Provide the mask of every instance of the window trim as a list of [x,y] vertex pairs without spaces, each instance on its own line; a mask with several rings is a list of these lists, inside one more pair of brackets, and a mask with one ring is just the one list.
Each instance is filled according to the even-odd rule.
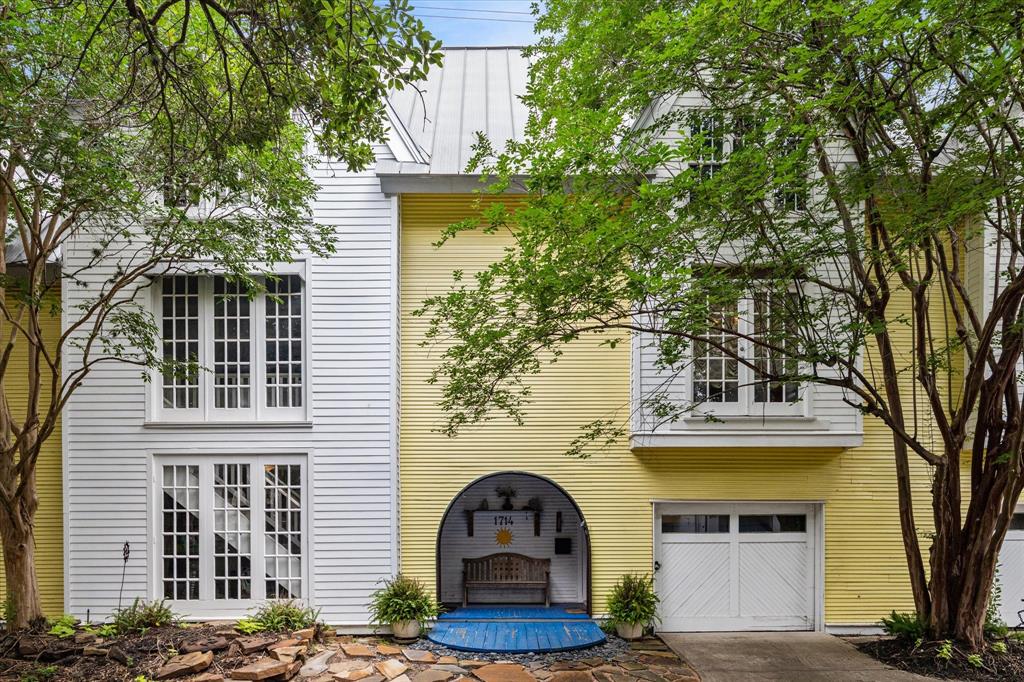
[[[723,402],[705,401],[694,404],[693,412],[682,419],[704,421],[707,416],[749,419],[772,418],[812,418],[812,388],[807,382],[798,384],[798,400],[794,402],[754,402],[754,369],[743,362],[737,361],[738,398],[736,402]],[[737,301],[737,326],[740,334],[749,335],[753,334],[755,301],[749,293]],[[687,399],[693,403],[696,357],[691,356],[684,370],[684,383]],[[755,361],[753,343],[745,338],[737,338],[738,354],[751,362]]]
[[[223,273],[196,263],[154,278],[149,301],[158,331],[162,335],[162,306],[163,277],[194,275],[199,277],[199,352],[199,407],[191,409],[163,407],[163,376],[158,370],[149,370],[149,388],[146,392],[146,426],[252,426],[311,425],[312,375],[311,351],[312,339],[310,265],[307,259],[278,265],[269,269],[276,275],[297,275],[302,283],[302,369],[303,375],[302,406],[295,408],[266,407],[266,319],[265,294],[258,295],[251,305],[250,334],[252,371],[250,408],[214,408],[214,382],[213,378],[214,328],[213,278]],[[161,354],[162,337],[157,341]]]
[[[301,469],[302,514],[301,519],[302,547],[301,567],[302,595],[297,601],[310,605],[314,604],[311,555],[313,551],[312,518],[314,512],[310,480],[312,459],[308,454],[263,452],[246,455],[234,451],[225,453],[181,454],[152,453],[150,457],[150,491],[147,501],[149,512],[150,541],[148,547],[150,557],[148,593],[153,600],[163,599],[162,496],[162,473],[164,465],[199,465],[200,543],[200,596],[198,600],[166,600],[175,611],[189,617],[236,617],[265,601],[265,549],[256,550],[257,543],[264,543],[265,511],[262,467],[266,465],[299,465]],[[251,490],[252,531],[253,591],[250,599],[214,599],[213,480],[214,464],[246,463],[252,467],[250,486],[259,476],[260,488]]]

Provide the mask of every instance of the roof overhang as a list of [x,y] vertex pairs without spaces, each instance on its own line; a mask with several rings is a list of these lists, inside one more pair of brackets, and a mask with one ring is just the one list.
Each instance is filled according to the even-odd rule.
[[[416,193],[431,194],[462,194],[478,192],[488,189],[489,183],[484,176],[477,174],[432,174],[428,172],[429,166],[418,164],[406,164],[387,161],[379,161],[377,166],[376,173],[379,179],[382,192],[388,195]],[[504,194],[526,194],[522,183],[513,182]]]

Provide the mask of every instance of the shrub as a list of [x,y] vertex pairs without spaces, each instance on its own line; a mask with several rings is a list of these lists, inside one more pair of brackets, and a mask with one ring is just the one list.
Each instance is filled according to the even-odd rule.
[[917,613],[899,613],[893,610],[889,617],[883,617],[880,622],[882,627],[886,634],[910,641],[915,641],[924,638],[926,633],[925,625],[921,620]]
[[369,606],[371,623],[380,626],[389,626],[402,621],[417,621],[422,625],[429,619],[437,616],[441,609],[418,580],[400,574],[394,579],[384,581],[384,586],[373,594]]
[[175,623],[177,616],[163,600],[149,602],[136,598],[130,607],[116,611],[113,615],[112,623],[114,632],[119,635],[144,632],[151,628],[166,626]]
[[642,576],[628,574],[621,577],[612,589],[608,599],[608,613],[611,622],[634,625],[649,625],[657,616],[657,608],[659,600],[655,593],[652,578],[646,575]]
[[236,626],[238,630],[246,634],[251,634],[259,632],[290,632],[317,626],[319,619],[319,611],[293,600],[284,601],[270,601],[258,607],[253,614],[239,621]]

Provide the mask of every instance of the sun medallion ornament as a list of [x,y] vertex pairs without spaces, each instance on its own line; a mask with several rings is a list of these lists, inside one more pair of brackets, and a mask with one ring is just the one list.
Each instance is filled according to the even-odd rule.
[[495,537],[496,544],[502,547],[507,547],[513,543],[513,535],[512,530],[506,527],[497,529]]

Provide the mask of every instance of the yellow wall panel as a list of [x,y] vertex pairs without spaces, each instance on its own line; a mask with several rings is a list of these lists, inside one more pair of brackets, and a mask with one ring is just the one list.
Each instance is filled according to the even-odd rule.
[[[36,516],[35,536],[36,542],[36,566],[43,608],[48,616],[58,616],[63,613],[64,606],[63,589],[63,517],[62,494],[62,447],[60,423],[57,428],[44,445],[37,461],[37,484],[39,505]],[[5,377],[7,395],[15,414],[23,414],[28,392],[27,365],[27,355],[23,341],[16,347],[11,363]],[[54,315],[44,317],[42,323],[44,339],[56,339],[60,333],[59,294],[53,306]],[[5,578],[0,564],[0,595],[6,594]],[[0,323],[0,338],[7,339],[8,328],[6,324]],[[48,386],[44,386],[42,404],[49,400]]]
[[[847,450],[743,448],[699,448],[632,452],[624,440],[584,461],[563,455],[582,425],[599,418],[628,419],[630,380],[630,351],[628,342],[612,349],[591,338],[573,344],[558,362],[530,381],[535,394],[523,427],[504,418],[468,428],[452,440],[437,431],[445,419],[437,404],[441,388],[425,383],[439,356],[439,348],[421,346],[428,320],[412,315],[426,297],[449,289],[456,268],[471,273],[500,257],[508,235],[461,234],[438,250],[433,245],[444,227],[475,212],[476,197],[452,195],[406,195],[401,202],[401,403],[400,452],[402,571],[435,586],[435,539],[445,507],[464,486],[486,473],[517,469],[549,477],[571,494],[582,509],[591,534],[594,612],[603,613],[605,596],[618,577],[625,572],[649,572],[652,567],[652,500],[790,500],[823,501],[825,510],[825,617],[827,623],[873,623],[893,609],[913,609],[898,520],[891,435],[882,424],[866,418],[863,447]],[[926,530],[930,517],[927,506],[928,470],[914,458],[914,484],[920,498],[918,525]]]

